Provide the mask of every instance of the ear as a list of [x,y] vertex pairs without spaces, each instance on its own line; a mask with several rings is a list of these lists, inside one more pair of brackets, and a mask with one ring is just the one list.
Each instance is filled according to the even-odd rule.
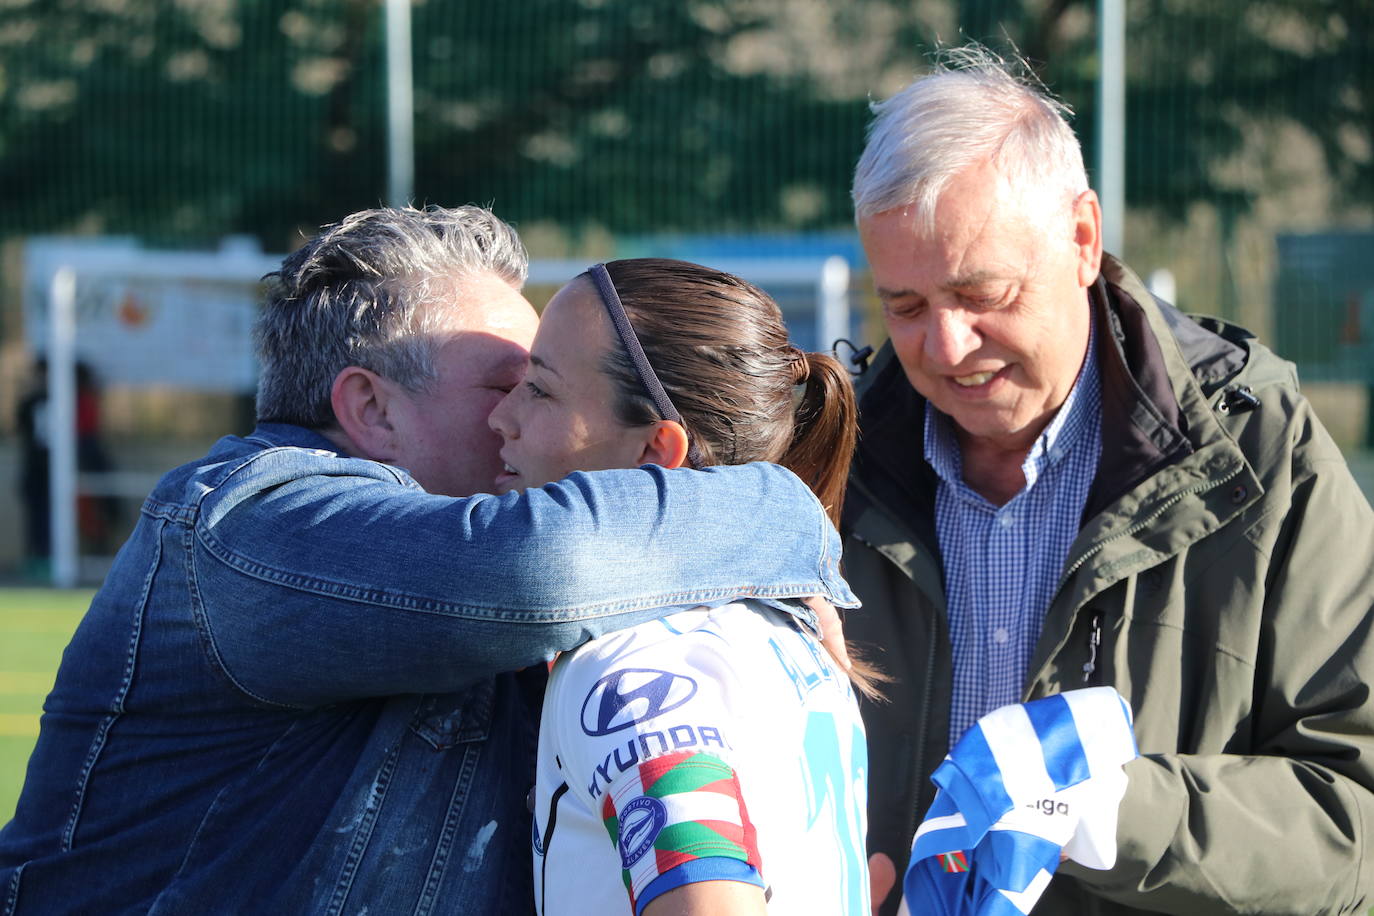
[[396,431],[389,415],[391,390],[383,379],[372,371],[356,366],[349,366],[338,372],[331,389],[331,403],[338,426],[346,438],[350,454],[378,461],[387,461],[394,458]]
[[668,420],[661,420],[656,422],[637,462],[638,465],[653,464],[672,469],[681,467],[685,461],[688,449],[688,436],[683,426],[679,422]]
[[1088,190],[1078,196],[1073,205],[1073,243],[1077,251],[1078,271],[1078,284],[1083,288],[1090,287],[1096,280],[1100,272],[1102,251],[1100,204],[1094,191]]

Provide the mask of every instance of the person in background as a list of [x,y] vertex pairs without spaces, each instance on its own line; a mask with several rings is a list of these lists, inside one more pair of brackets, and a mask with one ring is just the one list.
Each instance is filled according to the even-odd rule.
[[[845,571],[865,607],[846,621],[853,642],[881,646],[889,703],[863,706],[870,746],[870,840],[876,886],[903,874],[914,831],[936,793],[929,777],[953,744],[982,717],[1012,705],[1081,687],[1113,686],[1129,704],[1141,757],[1128,763],[1110,870],[1064,862],[1035,909],[1036,914],[1364,913],[1374,888],[1374,692],[1374,515],[1286,363],[1248,333],[1221,320],[1189,317],[1153,296],[1124,264],[1101,250],[1101,215],[1063,106],[987,50],[970,46],[950,51],[936,68],[879,105],[852,184],[856,218],[890,339],[862,381],[860,443],[844,509]],[[891,893],[881,912],[896,912],[898,894]]]
[[[47,578],[51,560],[50,421],[47,380],[49,369],[47,359],[40,355],[34,362],[27,389],[20,399],[16,413],[16,427],[20,444],[20,473],[18,482],[24,518],[26,576],[39,581]],[[75,438],[77,471],[85,473],[103,473],[115,467],[104,444],[101,419],[100,386],[94,371],[88,363],[78,360],[75,366],[76,397]],[[87,550],[103,554],[110,549],[113,530],[119,521],[119,502],[112,497],[79,492],[77,498],[77,528]]]
[[50,456],[48,424],[47,360],[39,356],[34,362],[26,387],[17,405],[15,423],[19,445],[20,469],[17,483],[24,519],[25,576],[36,581],[48,578],[51,549]]
[[531,909],[528,808],[545,658],[613,629],[743,593],[769,600],[811,594],[853,603],[835,565],[839,538],[807,486],[783,468],[765,464],[700,471],[644,468],[575,475],[519,495],[475,496],[502,468],[488,412],[523,376],[537,316],[520,293],[528,262],[514,230],[480,207],[363,210],[322,231],[271,273],[256,336],[261,367],[255,431],[220,440],[204,458],[167,473],[143,504],[138,524],[64,653],[14,818],[0,833],[0,899],[5,913],[521,913]]
[[[869,887],[864,848],[865,740],[854,694],[841,666],[777,603],[752,599],[691,609],[602,637],[559,657],[551,676],[541,721],[533,841],[538,914],[826,913],[867,916]],[[529,490],[579,470],[644,466],[707,468],[765,461],[781,463],[808,483],[833,517],[838,514],[855,437],[855,407],[849,377],[834,358],[790,346],[780,309],[767,294],[737,277],[688,262],[646,258],[598,264],[563,287],[544,312],[524,380],[492,411],[490,424],[504,439],[498,492]]]

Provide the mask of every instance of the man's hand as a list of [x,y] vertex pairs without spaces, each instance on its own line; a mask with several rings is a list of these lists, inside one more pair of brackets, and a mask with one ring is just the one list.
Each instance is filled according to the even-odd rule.
[[869,860],[870,883],[872,911],[873,916],[878,916],[880,909],[896,883],[895,865],[890,857],[884,853],[875,853]]
[[802,601],[817,614],[822,634],[822,642],[832,656],[843,668],[846,673],[850,672],[853,666],[846,649],[841,620],[835,607],[827,600],[818,596],[808,596]]

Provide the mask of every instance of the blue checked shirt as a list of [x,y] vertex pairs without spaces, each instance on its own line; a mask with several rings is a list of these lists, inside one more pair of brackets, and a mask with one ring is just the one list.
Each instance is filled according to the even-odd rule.
[[1042,623],[1076,534],[1101,450],[1101,395],[1093,327],[1083,367],[1063,406],[1033,445],[1022,466],[1027,485],[1006,504],[998,508],[970,488],[963,480],[961,456],[950,418],[932,407],[925,412],[924,455],[939,477],[936,498],[936,530],[945,576],[953,657],[953,690],[950,725],[951,746],[985,713],[1018,701]]

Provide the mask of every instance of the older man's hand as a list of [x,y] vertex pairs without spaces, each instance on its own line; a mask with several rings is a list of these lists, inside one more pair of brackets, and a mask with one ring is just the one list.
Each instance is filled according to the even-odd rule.
[[884,853],[877,853],[869,858],[869,869],[872,912],[873,916],[878,916],[880,910],[896,883],[896,877],[895,866],[892,859]]

